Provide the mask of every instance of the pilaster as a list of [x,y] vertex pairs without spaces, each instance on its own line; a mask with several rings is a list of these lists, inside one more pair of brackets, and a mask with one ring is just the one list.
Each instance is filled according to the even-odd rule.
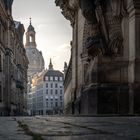
[[139,75],[140,67],[140,1],[138,0],[129,0],[128,3],[128,10],[127,8],[129,15],[129,66],[128,70],[129,82],[130,87],[129,94],[129,113],[131,114],[136,113],[140,113],[140,109],[139,111],[138,106],[140,106],[139,100],[140,98],[140,94],[139,96],[138,92],[140,89],[140,73]]

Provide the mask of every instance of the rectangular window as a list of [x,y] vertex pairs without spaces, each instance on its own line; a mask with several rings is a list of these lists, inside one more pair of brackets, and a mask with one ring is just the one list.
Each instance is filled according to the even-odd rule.
[[62,86],[64,85],[60,84],[60,88],[64,87]]
[[53,88],[53,83],[51,83],[51,88]]
[[63,105],[63,103],[61,101],[60,104],[61,108]]
[[45,81],[48,81],[48,76],[46,76],[45,79]]
[[55,94],[58,94],[58,90],[55,90]]
[[56,101],[55,103],[55,107],[58,107],[58,103]]
[[60,90],[60,94],[62,94],[62,90]]
[[48,83],[46,83],[46,88],[48,88]]
[[61,77],[59,77],[59,80],[62,81],[64,79]]
[[48,94],[48,88],[46,91],[46,94]]
[[57,82],[56,84],[55,82],[55,88],[59,87],[58,86]]
[[51,102],[51,107],[53,107],[53,102]]
[[46,107],[48,107],[48,102],[46,102]]
[[53,94],[53,89],[50,90],[51,94]]
[[58,81],[58,77],[55,77],[55,81]]
[[51,75],[50,80],[51,81],[53,81],[53,77]]
[[60,100],[62,100],[62,96],[60,96]]

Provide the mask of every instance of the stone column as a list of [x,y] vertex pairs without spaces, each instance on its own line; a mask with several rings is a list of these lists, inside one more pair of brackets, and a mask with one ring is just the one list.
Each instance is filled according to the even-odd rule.
[[128,4],[129,22],[129,67],[128,71],[129,81],[130,88],[129,93],[129,113],[132,114],[138,111],[136,106],[134,106],[138,104],[135,101],[136,97],[138,101],[139,98],[140,100],[140,95],[137,94],[138,89],[140,89],[140,73],[139,75],[140,67],[140,1],[138,0],[128,0]]

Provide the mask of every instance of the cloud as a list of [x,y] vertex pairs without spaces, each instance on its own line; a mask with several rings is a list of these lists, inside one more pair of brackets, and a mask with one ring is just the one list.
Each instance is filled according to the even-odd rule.
[[[29,18],[32,17],[32,25],[34,26],[36,33],[36,39],[37,47],[42,53],[43,54],[46,66],[48,67],[49,61],[51,57],[54,64],[54,68],[62,70],[63,69],[64,61],[69,62],[70,54],[71,47],[70,47],[69,43],[71,40],[72,34],[72,30],[69,21],[65,19],[61,12],[60,8],[56,7],[54,0],[23,0],[14,0],[13,11],[13,15],[14,19],[15,19],[22,22],[25,26],[25,30],[27,31],[27,27],[29,26]],[[25,36],[24,38],[24,44],[25,42]]]

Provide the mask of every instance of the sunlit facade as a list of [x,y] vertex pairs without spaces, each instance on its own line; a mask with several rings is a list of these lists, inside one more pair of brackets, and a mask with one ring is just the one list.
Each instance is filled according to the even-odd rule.
[[63,79],[63,73],[57,70],[54,70],[53,67],[52,63],[50,61],[49,69],[40,73],[33,77],[32,82],[31,88],[31,92],[28,93],[28,109],[29,115],[47,115],[62,114],[63,112],[64,100],[64,96]]

